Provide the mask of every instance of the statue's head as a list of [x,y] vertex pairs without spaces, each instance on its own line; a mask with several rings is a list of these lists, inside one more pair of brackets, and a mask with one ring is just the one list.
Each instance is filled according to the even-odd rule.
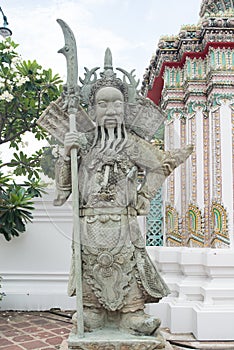
[[[102,126],[106,128],[113,128],[124,123],[125,106],[128,102],[129,97],[128,90],[128,84],[124,81],[117,77],[113,69],[112,62],[112,55],[110,49],[108,48],[105,53],[104,64],[104,71],[100,73],[100,77],[98,80],[94,69],[92,73],[94,76],[92,82],[91,82],[85,86],[88,87],[88,90],[84,90],[87,98],[87,102],[89,107],[89,114],[91,118],[95,121],[97,126]],[[82,94],[82,88],[81,91]]]
[[[135,79],[134,70],[128,72],[121,68],[113,69],[111,49],[107,48],[104,59],[104,68],[99,77],[97,73],[99,67],[92,68],[91,70],[85,69],[84,79],[79,78],[82,85],[79,88],[79,97],[80,103],[86,107],[90,117],[96,124],[97,127],[94,145],[101,139],[102,145],[106,142],[113,145],[114,149],[120,149],[124,143],[120,144],[118,140],[127,139],[127,132],[132,131],[149,142],[164,121],[164,117],[159,108],[150,100],[140,95],[137,89],[139,82]],[[124,74],[121,80],[114,71],[115,70]],[[117,137],[116,142],[112,140]]]
[[94,100],[94,104],[93,108],[94,118],[97,126],[95,138],[93,146],[99,142],[100,147],[100,151],[111,150],[120,151],[124,145],[127,141],[127,136],[124,124],[124,98],[123,94],[120,90],[115,87],[110,86],[106,86],[101,88],[96,92]]
[[114,87],[108,86],[102,88],[98,90],[95,96],[95,109],[96,121],[97,125],[102,126],[109,128],[115,127],[123,123],[124,115],[124,97],[121,91]]
[[[136,88],[139,82],[135,81],[135,77],[133,74],[134,70],[130,73],[126,72],[125,70],[120,68],[115,68],[123,74],[123,79],[118,78],[114,71],[112,63],[112,56],[111,52],[108,47],[105,52],[104,63],[104,70],[100,74],[100,78],[98,78],[96,72],[100,67],[93,68],[92,70],[85,69],[85,78],[79,81],[83,84],[80,88],[80,101],[89,107],[89,111],[95,111],[96,107],[97,95],[100,95],[99,91],[105,88],[107,89],[101,92],[102,97],[104,93],[108,93],[108,98],[110,98],[110,89],[114,89],[113,91],[119,90],[118,91],[121,96],[121,100],[125,105],[129,103],[135,103],[136,98],[138,93]],[[96,119],[96,114],[91,112],[93,118]],[[126,79],[129,79],[127,84]]]
[[[117,77],[113,70],[112,63],[112,56],[110,51],[108,48],[105,54],[104,67],[104,71],[100,74],[101,78],[99,80],[95,77],[90,85],[90,89],[85,91],[84,97],[88,97],[87,101],[89,108],[89,115],[96,123],[97,127],[93,145],[100,144],[100,151],[103,151],[111,149],[119,152],[127,141],[127,133],[124,125],[125,107],[128,102],[129,97],[128,92],[128,85],[123,81]],[[93,70],[92,74],[96,72]]]

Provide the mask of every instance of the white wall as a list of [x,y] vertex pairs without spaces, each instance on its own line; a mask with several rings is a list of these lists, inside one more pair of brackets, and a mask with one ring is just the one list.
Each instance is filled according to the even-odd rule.
[[163,327],[168,327],[172,333],[193,333],[198,340],[234,340],[234,251],[230,249],[215,249],[175,247],[176,248],[162,247],[149,247],[149,252],[152,259],[157,266],[172,292],[168,297],[164,298],[157,304],[149,304],[147,307],[148,312],[155,315],[161,319]]
[[52,204],[54,190],[42,198],[36,201],[36,209],[33,213],[34,217],[33,223],[27,225],[27,231],[18,238],[13,238],[9,243],[2,237],[0,237],[0,274],[3,278],[2,285],[2,291],[7,294],[0,303],[0,309],[35,310],[49,309],[52,307],[59,307],[69,309],[74,308],[75,302],[74,298],[69,298],[66,293],[70,262],[71,250],[71,236],[72,228],[71,221],[72,219],[70,202],[61,207],[54,207]]

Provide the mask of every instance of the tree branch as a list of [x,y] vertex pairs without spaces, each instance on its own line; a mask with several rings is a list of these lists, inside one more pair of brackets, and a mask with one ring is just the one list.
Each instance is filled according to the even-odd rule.
[[27,127],[16,133],[10,137],[6,137],[3,141],[1,138],[0,143],[0,144],[7,143],[5,142],[10,142],[17,138],[19,136],[23,134],[27,131],[30,131],[30,129],[36,126],[37,126],[36,121],[34,122],[30,125],[30,127],[27,126]]
[[38,157],[27,163],[28,162],[18,161],[8,162],[0,164],[0,168],[5,167],[3,166],[8,166],[8,167],[13,165],[13,166],[17,167],[15,166],[24,165],[25,167],[29,167],[34,166],[34,164],[40,159],[39,155]]

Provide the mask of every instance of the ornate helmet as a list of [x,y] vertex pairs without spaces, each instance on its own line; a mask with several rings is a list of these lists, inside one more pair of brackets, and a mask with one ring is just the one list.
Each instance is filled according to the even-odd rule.
[[[124,74],[123,80],[117,77],[116,73],[114,73],[112,62],[112,55],[111,51],[108,47],[105,52],[104,63],[104,71],[100,73],[100,79],[97,78],[97,74],[96,72],[100,67],[96,67],[90,70],[85,67],[85,79],[78,78],[82,85],[79,89],[80,102],[86,105],[94,105],[95,96],[97,91],[103,87],[114,87],[121,91],[124,97],[124,101],[127,103],[136,103],[136,99],[138,96],[137,86],[139,85],[139,80],[137,81],[135,80],[134,69],[129,73],[121,68],[115,68]],[[126,81],[126,76],[130,82],[128,84]]]

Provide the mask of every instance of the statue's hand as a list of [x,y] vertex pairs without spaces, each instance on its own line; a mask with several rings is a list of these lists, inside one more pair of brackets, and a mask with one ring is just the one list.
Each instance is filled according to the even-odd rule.
[[77,148],[78,150],[82,149],[82,150],[86,149],[87,144],[87,140],[85,134],[83,133],[78,132],[74,131],[75,132],[69,132],[65,134],[64,145],[64,153],[65,157],[70,155],[70,153],[72,148]]
[[141,216],[145,216],[148,215],[150,208],[150,201],[143,193],[139,193],[137,197],[137,202],[136,206],[137,214]]

